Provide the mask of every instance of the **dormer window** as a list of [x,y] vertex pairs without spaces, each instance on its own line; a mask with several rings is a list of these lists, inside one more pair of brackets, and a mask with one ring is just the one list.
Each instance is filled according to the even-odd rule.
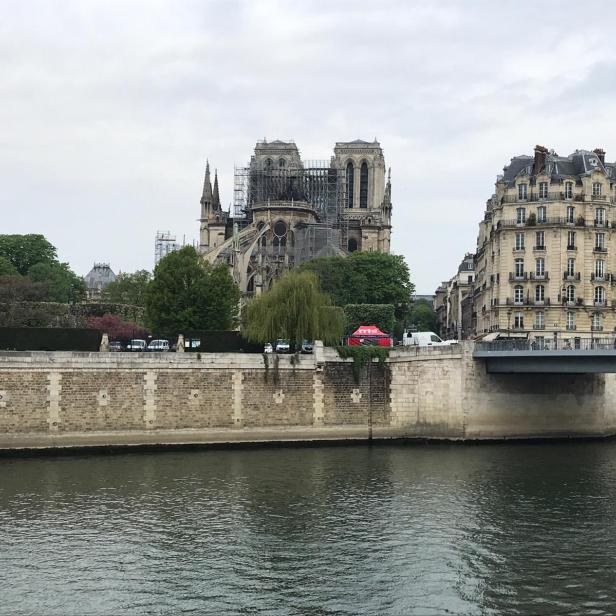
[[540,182],[539,185],[539,198],[542,199],[547,199],[548,197],[548,183],[546,182]]
[[518,187],[518,200],[527,200],[528,189],[528,185],[526,184],[519,184]]
[[573,182],[569,181],[565,183],[565,199],[573,199],[573,193],[574,187]]

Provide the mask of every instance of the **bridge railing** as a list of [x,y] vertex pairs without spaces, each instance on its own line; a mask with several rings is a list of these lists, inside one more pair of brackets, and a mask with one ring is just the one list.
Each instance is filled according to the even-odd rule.
[[616,336],[610,336],[608,337],[578,337],[566,339],[547,339],[543,341],[522,339],[504,340],[499,340],[487,342],[476,342],[475,351],[489,352],[542,351],[586,351],[609,350],[616,350]]

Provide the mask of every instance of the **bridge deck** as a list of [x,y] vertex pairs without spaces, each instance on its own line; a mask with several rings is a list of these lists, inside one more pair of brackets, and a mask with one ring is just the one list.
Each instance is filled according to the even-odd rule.
[[549,341],[550,349],[548,344],[539,346],[528,341],[500,341],[485,343],[478,342],[473,353],[475,359],[485,360],[488,373],[551,373],[555,374],[616,373],[616,349],[614,339],[587,339],[577,338],[573,344],[569,341]]

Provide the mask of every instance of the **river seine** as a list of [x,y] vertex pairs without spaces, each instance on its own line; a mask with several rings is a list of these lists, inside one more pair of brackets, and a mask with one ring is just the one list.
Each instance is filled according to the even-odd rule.
[[74,615],[167,614],[380,615],[501,614],[616,614],[616,441],[554,444],[444,445],[397,445],[197,451],[0,459],[0,614]]

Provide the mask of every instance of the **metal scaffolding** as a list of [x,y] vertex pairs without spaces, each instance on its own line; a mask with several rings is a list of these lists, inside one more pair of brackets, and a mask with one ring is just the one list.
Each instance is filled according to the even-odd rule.
[[307,224],[298,229],[296,240],[296,263],[316,256],[338,254],[346,248],[348,236],[348,220],[343,214],[343,209],[346,202],[346,179],[343,171],[331,167],[330,163],[325,160],[304,161],[301,166],[288,168],[263,168],[253,162],[248,165],[236,165],[234,176],[234,218],[243,219],[248,223],[252,220],[252,208],[255,204],[276,201],[306,201],[313,207],[319,219],[317,223]]

